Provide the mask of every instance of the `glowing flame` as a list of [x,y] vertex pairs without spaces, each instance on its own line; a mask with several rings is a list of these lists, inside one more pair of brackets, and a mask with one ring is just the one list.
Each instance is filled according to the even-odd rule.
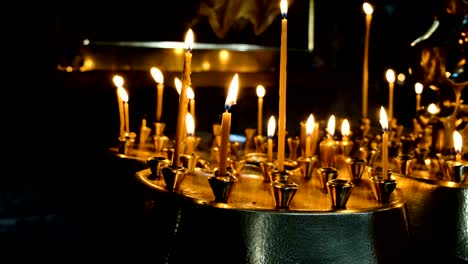
[[174,81],[175,87],[179,95],[181,94],[182,84],[182,83],[179,78],[175,77]]
[[195,95],[193,89],[190,87],[188,87],[187,90],[187,99],[192,100],[194,99]]
[[313,130],[313,129],[315,126],[315,122],[313,114],[310,114],[307,120],[306,125],[306,135],[309,136],[312,134]]
[[428,109],[427,109],[429,113],[434,115],[435,114],[439,113],[440,111],[439,107],[436,104],[432,103],[428,106]]
[[285,17],[287,16],[288,8],[288,4],[287,0],[281,0],[280,4],[280,8],[282,16]]
[[386,72],[386,78],[389,83],[393,83],[395,80],[395,73],[392,69],[388,69]]
[[262,85],[258,85],[256,88],[256,93],[259,98],[263,98],[265,94],[265,89]]
[[421,94],[423,90],[423,85],[421,83],[417,82],[415,85],[415,90],[416,94]]
[[267,136],[270,138],[272,138],[274,135],[276,127],[276,121],[274,117],[275,116],[271,116],[269,119],[268,123],[268,127]]
[[335,130],[335,122],[336,124],[335,116],[333,115],[331,115],[328,122],[327,129],[328,134],[332,137],[334,136]]
[[123,77],[119,76],[120,75],[116,75],[113,77],[113,81],[116,87],[122,87],[124,83],[124,81]]
[[186,116],[186,127],[187,133],[190,137],[191,136],[194,134],[195,126],[193,117],[191,113],[187,113]]
[[397,76],[398,81],[402,82],[405,81],[406,77],[403,73],[399,73]]
[[372,15],[373,11],[373,9],[372,5],[368,4],[370,3],[364,2],[362,6],[364,11],[366,15]]
[[190,51],[193,49],[194,41],[194,35],[192,29],[189,29],[187,32],[185,39],[185,41],[186,49]]
[[118,87],[118,91],[119,97],[120,97],[122,101],[127,102],[128,102],[129,98],[128,94],[125,89],[121,86]]
[[237,97],[239,85],[238,76],[238,74],[236,73],[233,78],[230,85],[227,97],[225,103],[225,109],[228,110],[232,105],[236,104]]
[[158,83],[162,84],[164,82],[164,78],[162,73],[158,68],[154,67],[153,66],[150,70],[152,76],[154,80]]
[[453,138],[455,151],[457,154],[461,153],[462,147],[462,138],[461,134],[457,131],[455,130],[453,133]]
[[379,120],[381,125],[384,132],[388,132],[388,120],[386,112],[383,106],[381,106],[380,113],[380,120]]
[[350,134],[350,125],[348,120],[346,119],[344,119],[341,126],[341,130],[342,136],[349,136]]

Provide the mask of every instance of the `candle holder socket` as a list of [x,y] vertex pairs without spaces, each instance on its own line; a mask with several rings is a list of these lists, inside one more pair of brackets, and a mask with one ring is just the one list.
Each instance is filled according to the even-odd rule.
[[319,166],[320,162],[318,157],[316,156],[312,156],[314,157],[309,157],[307,158],[303,157],[299,157],[297,161],[298,161],[301,171],[302,174],[307,181],[311,179],[314,172]]
[[144,145],[148,140],[149,136],[151,133],[152,129],[146,126],[142,126],[140,129],[139,141],[140,147],[144,146]]
[[[371,186],[372,191],[377,202],[381,205],[387,204],[391,195],[395,189],[397,184],[397,181],[389,176],[389,178],[385,179],[381,177],[381,174],[377,175],[370,178]],[[391,172],[388,173],[391,174]]]
[[267,137],[266,137],[262,135],[258,135],[256,136],[255,136],[253,140],[254,140],[255,148],[255,152],[260,153],[266,153],[265,143],[267,142]]
[[228,168],[232,168],[232,174],[236,176],[240,176],[242,174],[242,170],[244,169],[246,162],[246,160],[244,159],[236,160],[228,158],[228,164],[229,164]]
[[128,155],[130,147],[130,141],[125,138],[123,138],[119,137],[118,152],[120,154],[124,155]]
[[339,143],[339,147],[341,154],[345,157],[350,157],[352,149],[353,149],[354,145],[354,143],[353,142],[349,140],[344,140],[346,141],[340,141]]
[[281,181],[288,181],[291,175],[290,171],[287,170],[283,171],[278,171],[275,165],[275,168],[270,171],[270,182]]
[[182,167],[186,168],[186,172],[189,173],[193,173],[195,170],[199,157],[198,155],[194,154],[181,154],[179,158],[180,162],[182,165]]
[[327,192],[328,194],[328,188],[326,184],[329,181],[338,177],[338,171],[336,168],[330,167],[321,167],[316,170],[320,181],[320,184],[321,192],[326,194]]
[[468,166],[462,162],[453,160],[449,160],[444,162],[444,178],[450,180],[448,181],[456,182],[461,184],[466,183],[468,183]]
[[186,173],[186,168],[179,166],[176,168],[171,167],[173,166],[168,166],[161,168],[161,170],[166,186],[166,190],[170,192],[177,192],[179,189],[183,180],[184,180]]
[[395,162],[399,171],[399,173],[406,176],[411,175],[412,170],[416,162],[416,160],[412,155],[406,154],[400,154],[402,155],[398,155],[395,159]]
[[365,147],[360,147],[359,150],[359,156],[360,158],[365,160],[368,166],[373,167],[374,162],[376,157],[378,156],[379,152],[378,150],[369,146]]
[[169,139],[167,136],[161,135],[156,135],[158,136],[153,136],[153,140],[154,152],[157,153],[162,153],[167,146],[169,141]]
[[287,142],[288,142],[289,154],[289,159],[291,160],[295,160],[297,159],[297,155],[298,149],[300,145],[300,139],[297,137],[288,137]]
[[228,203],[229,198],[237,181],[238,181],[236,177],[231,175],[228,171],[225,176],[218,176],[218,171],[214,171],[214,176],[210,176],[208,179],[211,188],[215,198],[214,200],[215,202],[224,203]]
[[244,154],[246,154],[254,152],[255,150],[254,135],[255,137],[256,129],[254,128],[246,128],[244,131],[246,138],[243,148],[244,150]]
[[161,169],[169,165],[170,161],[164,157],[158,156],[154,156],[147,159],[147,165],[149,166],[151,173],[150,177],[148,177],[148,179],[153,180],[157,180],[161,178],[162,173]]
[[155,130],[155,136],[163,136],[164,134],[164,130],[166,126],[166,124],[162,122],[154,122]]
[[361,181],[362,177],[367,165],[367,163],[364,159],[356,157],[350,157],[345,160],[346,167],[352,181],[355,185],[359,185]]
[[262,161],[261,163],[260,161],[260,166],[264,180],[264,182],[269,183],[271,182],[272,177],[271,173],[275,167],[275,164],[272,162],[266,161]]
[[332,207],[334,209],[346,209],[346,205],[349,199],[354,188],[354,184],[351,181],[342,179],[332,179],[326,183],[330,195]]
[[288,209],[298,189],[298,184],[295,183],[291,181],[285,180],[281,180],[277,181],[274,181],[271,186],[274,199],[276,208],[281,209]]

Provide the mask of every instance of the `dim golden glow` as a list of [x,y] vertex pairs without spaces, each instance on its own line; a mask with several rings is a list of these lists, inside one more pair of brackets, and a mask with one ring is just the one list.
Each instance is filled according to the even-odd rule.
[[179,55],[183,54],[184,50],[181,48],[174,48],[173,52],[175,53],[173,54]]
[[230,55],[229,51],[225,50],[221,50],[220,52],[219,50],[219,60],[224,63],[228,61],[230,57]]
[[175,77],[174,80],[175,87],[179,95],[181,94],[182,84],[182,83],[179,78]]
[[164,78],[162,73],[158,68],[154,67],[153,66],[150,70],[152,76],[155,81],[156,82],[162,84],[164,82]]
[[194,35],[192,29],[189,29],[187,32],[185,39],[185,43],[186,47],[187,50],[191,50],[193,49],[194,41]]
[[380,120],[379,120],[382,127],[383,131],[388,132],[388,120],[386,112],[383,106],[381,106],[380,113]]
[[209,71],[211,69],[211,65],[209,61],[203,61],[201,67],[202,65],[202,69],[206,71]]
[[276,128],[276,121],[274,117],[275,116],[271,116],[269,119],[268,124],[268,128],[267,135],[270,139],[271,138],[274,136]]
[[114,75],[113,79],[113,83],[114,83],[116,87],[122,87],[124,83],[124,81],[123,77],[122,77],[119,75]]
[[194,134],[195,126],[193,117],[191,113],[187,113],[186,116],[186,127],[187,133],[190,137],[191,136]]
[[313,129],[315,126],[315,122],[313,114],[310,114],[307,120],[306,125],[306,135],[309,136],[312,134],[313,130]]
[[194,99],[195,95],[193,89],[190,87],[188,87],[187,90],[187,99],[192,100]]
[[453,133],[453,139],[455,152],[458,154],[461,153],[462,147],[462,138],[461,134],[457,131],[455,130]]
[[236,73],[233,78],[231,82],[225,104],[226,109],[229,109],[232,105],[236,104],[237,97],[239,85],[238,74]]
[[342,123],[341,130],[342,136],[349,136],[350,134],[350,125],[348,120],[346,119],[344,119]]
[[395,73],[392,69],[388,69],[386,72],[386,78],[389,83],[394,83],[395,79]]
[[129,98],[128,94],[125,89],[121,86],[118,87],[118,91],[119,97],[120,97],[122,101],[127,102],[128,102]]
[[401,82],[405,81],[406,77],[403,73],[399,73],[397,76],[397,80],[400,82]]
[[417,82],[416,84],[415,82],[415,90],[416,94],[421,94],[423,90],[423,85],[421,83]]
[[436,114],[440,112],[440,110],[438,106],[436,104],[432,103],[428,106],[428,109],[427,109],[430,114]]
[[370,3],[364,2],[362,6],[364,11],[366,15],[372,15],[373,11],[373,9],[372,5],[368,4]]
[[445,74],[448,79],[451,75],[451,73],[450,72],[446,72]]
[[91,44],[90,43],[89,39],[84,39],[83,41],[83,45],[87,46],[87,45]]
[[259,98],[263,98],[265,94],[265,89],[262,85],[258,85],[256,88],[256,93]]
[[288,10],[288,4],[287,0],[281,0],[280,5],[281,14],[284,16],[282,17],[286,17]]
[[68,72],[72,72],[73,70],[74,69],[70,66],[68,66],[64,69]]
[[336,120],[334,115],[331,115],[328,122],[327,127],[327,131],[330,136],[333,137],[335,132],[335,128]]

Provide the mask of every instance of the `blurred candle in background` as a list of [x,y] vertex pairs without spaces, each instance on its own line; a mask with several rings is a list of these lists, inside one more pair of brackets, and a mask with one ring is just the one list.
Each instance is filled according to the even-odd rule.
[[194,146],[195,138],[194,136],[195,126],[193,117],[191,113],[187,113],[186,116],[186,128],[187,132],[186,145],[187,147],[185,153],[189,154],[190,155],[194,153]]
[[125,128],[125,134],[128,135],[130,131],[129,124],[129,108],[128,104],[129,98],[128,94],[125,89],[121,86],[118,89],[120,97],[123,103],[124,112]]
[[395,77],[395,73],[392,69],[388,69],[386,72],[386,77],[387,81],[389,84],[389,103],[388,101],[389,112],[388,116],[390,121],[393,120],[393,107],[394,89]]
[[362,116],[363,118],[367,118],[368,106],[368,61],[369,43],[370,29],[372,17],[373,10],[373,6],[366,2],[362,5],[364,12],[366,15],[366,25],[365,40],[364,53],[363,72],[362,95]]
[[258,85],[256,88],[256,93],[258,97],[258,123],[257,128],[258,126],[257,132],[260,137],[262,135],[263,111],[263,98],[265,94],[265,89],[262,85]]
[[189,110],[194,120],[195,118],[195,95],[193,89],[190,87],[188,87],[187,94],[187,98],[189,101]]
[[163,101],[164,79],[162,72],[157,68],[156,67],[152,67],[150,71],[153,78],[157,84],[157,95],[156,114],[156,122],[160,122],[161,120]]
[[420,103],[421,105],[421,96],[423,89],[423,85],[421,83],[417,82],[418,83],[415,83],[416,102],[416,111],[417,111],[421,108]]
[[380,123],[382,127],[383,132],[382,137],[382,151],[381,149],[382,155],[381,154],[382,159],[382,175],[383,179],[387,179],[388,177],[388,125],[388,120],[386,112],[383,106],[381,106],[380,113]]
[[315,127],[315,123],[314,116],[311,114],[310,114],[307,120],[306,125],[306,139],[305,154],[305,158],[311,157],[311,142],[312,138],[311,136],[313,131]]
[[459,162],[463,159],[461,157],[463,142],[462,137],[460,133],[456,130],[453,133],[453,139],[455,152],[456,156],[455,161]]
[[277,168],[280,172],[284,171],[285,142],[286,132],[286,76],[287,54],[287,14],[288,4],[286,0],[281,0],[280,5],[281,13],[283,18],[282,20],[281,35],[280,58],[280,67],[279,90],[279,110],[278,133],[278,143],[277,164]]
[[123,102],[120,94],[119,89],[123,86],[124,82],[124,80],[121,76],[117,75],[116,74],[113,78],[113,81],[115,85],[117,88],[116,90],[118,102],[119,116],[120,124],[119,128],[120,138],[123,139],[125,138],[125,123]]
[[267,145],[267,149],[268,161],[270,161],[270,163],[273,159],[273,138],[276,128],[276,121],[273,115],[269,118],[268,125],[267,134],[268,138]]

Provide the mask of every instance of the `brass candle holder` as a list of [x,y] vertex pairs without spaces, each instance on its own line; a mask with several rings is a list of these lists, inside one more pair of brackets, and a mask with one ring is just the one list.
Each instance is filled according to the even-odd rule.
[[327,185],[326,185],[328,181],[335,179],[338,177],[338,171],[336,168],[330,167],[322,167],[317,169],[317,173],[320,181],[321,191],[323,193],[328,193],[328,189]]
[[465,163],[467,162],[452,160],[448,160],[444,162],[444,178],[450,181],[463,184],[464,183],[468,183],[468,164]]
[[266,153],[265,142],[266,144],[267,137],[266,137],[262,135],[257,135],[253,138],[255,147],[255,152],[260,153]]
[[213,194],[215,198],[214,200],[215,202],[224,203],[228,203],[229,197],[233,190],[237,182],[238,181],[236,177],[230,174],[232,173],[226,171],[226,175],[221,175],[223,176],[218,175],[218,171],[216,170],[215,169],[214,176],[210,176],[208,179],[209,184],[212,190]]
[[161,169],[169,165],[171,163],[170,162],[167,158],[159,156],[154,156],[147,159],[147,164],[150,169],[151,173],[151,177],[147,177],[151,180],[157,180],[161,178],[162,174],[162,173]]
[[258,163],[260,164],[260,168],[264,179],[264,182],[269,183],[270,183],[273,177],[272,177],[271,173],[274,169],[275,168],[275,164],[274,163],[270,161],[265,160]]
[[[275,203],[276,208],[279,209],[288,209],[298,189],[298,184],[295,183],[291,181],[285,180],[277,180],[272,183],[272,192]],[[283,176],[282,176],[278,176],[278,178],[287,178]],[[278,173],[282,174],[281,172],[276,172],[274,173]]]
[[314,157],[298,157],[297,161],[301,170],[301,173],[307,181],[311,179],[314,172],[320,165],[320,161],[318,157],[316,156],[312,156]]
[[180,189],[181,184],[185,177],[187,172],[186,168],[179,166],[176,168],[171,167],[173,166],[166,166],[161,169],[162,174],[166,185],[166,190],[170,192],[176,192]]
[[351,181],[342,179],[332,179],[326,183],[330,195],[332,207],[334,209],[346,209],[346,205],[349,199],[354,188],[354,184]]
[[300,141],[299,137],[288,137],[287,141],[289,150],[289,159],[291,160],[295,160],[297,159],[297,155],[298,149],[300,145]]
[[407,176],[412,174],[412,170],[416,162],[416,158],[413,157],[415,156],[408,154],[400,154],[394,159],[400,174]]
[[381,205],[388,204],[391,195],[396,188],[397,182],[391,175],[392,174],[391,170],[387,170],[387,176],[383,178],[382,167],[377,167],[375,168],[371,168],[371,175],[370,179],[372,191],[377,202]]
[[356,157],[350,157],[345,160],[346,167],[349,174],[354,184],[357,185],[361,182],[362,176],[366,168],[367,164],[367,162],[363,159]]

